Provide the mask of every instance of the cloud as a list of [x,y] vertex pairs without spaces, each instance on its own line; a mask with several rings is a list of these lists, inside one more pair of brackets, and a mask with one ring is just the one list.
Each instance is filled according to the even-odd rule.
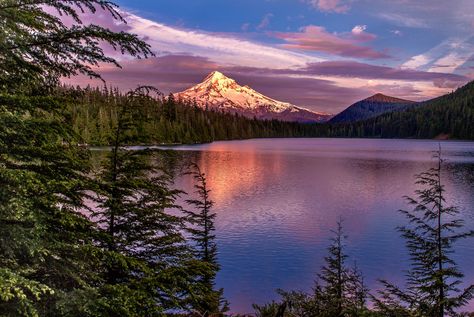
[[[123,90],[131,89],[139,85],[151,85],[156,87],[166,94],[181,91],[200,82],[213,70],[218,70],[235,79],[242,85],[247,85],[273,98],[309,108],[317,111],[338,112],[354,102],[379,92],[409,99],[422,100],[440,95],[468,81],[464,76],[392,68],[348,61],[312,63],[298,69],[281,69],[222,65],[205,57],[182,54],[156,57],[145,60],[130,60],[122,63],[123,69],[118,69],[106,64],[99,71],[110,86],[117,87]],[[65,82],[69,83],[85,85],[92,83],[90,79],[83,77],[76,77]]]
[[402,68],[415,69],[417,69],[425,65],[430,63],[432,60],[430,57],[425,54],[420,54],[410,58],[410,59],[403,64],[402,63]]
[[[222,66],[204,57],[181,54],[175,55],[167,55],[138,60],[128,60],[121,63],[122,68],[117,68],[107,64],[103,64],[97,69],[109,86],[117,87],[122,90],[127,90],[132,89],[139,85],[150,85],[155,87],[164,93],[176,92],[200,82],[204,76],[214,70],[220,69]],[[91,84],[96,85],[101,85],[100,81],[92,81],[88,78],[84,76],[77,76],[70,79],[63,80],[67,83],[83,85]]]
[[243,25],[242,23],[241,29],[243,32],[247,32],[248,31],[250,27],[250,23],[244,23]]
[[379,0],[375,1],[367,0],[359,0],[357,3],[357,9],[367,14],[389,22],[399,27],[425,29],[429,28],[433,31],[438,31],[451,36],[472,33],[472,26],[474,5],[474,1],[470,0],[458,0],[449,2],[444,0],[432,0],[428,1],[412,0]]
[[247,85],[268,96],[278,100],[290,102],[297,105],[318,111],[328,112],[333,113],[343,109],[354,101],[361,99],[371,94],[363,89],[354,89],[350,87],[342,87],[330,80],[315,78],[310,78],[296,77],[285,75],[276,76],[263,73],[256,73],[240,72],[229,70],[223,72],[232,77],[239,83],[243,85]]
[[426,81],[447,80],[461,84],[466,82],[469,79],[460,75],[437,72],[431,72],[397,68],[369,64],[351,61],[326,61],[328,62],[310,63],[306,67],[301,69],[302,72],[307,73],[332,76],[352,77],[372,79],[384,79],[410,81]]
[[235,71],[281,75],[319,76],[353,78],[376,80],[385,80],[415,82],[450,82],[462,85],[470,79],[461,75],[436,72],[419,71],[415,70],[389,67],[351,61],[324,61],[326,62],[311,63],[299,69],[275,69],[253,68],[238,67],[232,68]]
[[214,60],[219,60],[220,64],[237,65],[258,66],[282,68],[303,66],[308,62],[322,60],[319,58],[306,55],[240,38],[233,35],[181,28],[167,25],[144,18],[122,10],[122,14],[127,21],[127,24],[117,24],[110,16],[103,14],[83,16],[85,24],[94,23],[105,26],[115,31],[126,31],[138,35],[151,45],[153,51],[159,55],[170,54],[181,54],[191,52],[196,55],[209,57]]
[[[201,81],[210,71],[219,70],[238,81],[274,98],[319,111],[336,112],[354,102],[376,92],[380,92],[408,99],[421,100],[440,95],[468,81],[466,77],[454,74],[446,74],[444,70],[460,63],[466,55],[469,45],[459,46],[455,40],[444,43],[439,49],[431,50],[413,58],[416,63],[423,66],[416,70],[407,67],[399,68],[374,65],[353,61],[328,61],[315,57],[310,53],[299,53],[290,51],[284,48],[295,48],[353,58],[375,59],[388,57],[385,52],[379,52],[362,44],[375,39],[375,35],[368,32],[366,24],[356,25],[347,33],[329,33],[323,27],[309,26],[296,33],[278,33],[272,34],[287,41],[283,48],[273,47],[269,44],[263,44],[240,38],[235,35],[207,32],[174,27],[152,21],[124,11],[128,24],[116,23],[105,15],[89,16],[85,22],[101,24],[117,31],[126,31],[137,34],[151,44],[158,56],[147,60],[135,60],[129,57],[119,57],[124,69],[119,69],[103,64],[99,71],[110,86],[118,87],[124,90],[133,88],[140,84],[154,85],[165,93],[180,91]],[[76,77],[66,82],[74,84],[101,84],[82,77]],[[455,51],[461,49],[459,56],[448,56],[447,50]]]
[[472,53],[472,49],[469,55],[465,55],[461,52],[451,52],[435,61],[431,67],[430,67],[429,71],[440,72],[453,73],[461,66],[467,61],[468,61]]
[[352,29],[352,33],[355,34],[360,34],[364,32],[367,28],[367,26],[365,25],[357,25]]
[[267,28],[269,26],[271,18],[274,16],[272,13],[267,13],[262,19],[260,23],[258,24],[257,29],[260,30]]
[[416,28],[426,28],[429,26],[426,22],[419,18],[401,14],[393,13],[380,13],[382,14],[378,14],[378,17],[391,22],[396,25],[405,27]]
[[[397,97],[419,101],[433,98],[449,92],[454,88],[461,86],[468,82],[469,78],[460,75],[421,71],[380,66],[350,61],[325,61],[327,62],[312,63],[300,69],[271,69],[240,67],[235,67],[226,71],[231,73],[244,74],[251,76],[283,77],[292,79],[323,80],[339,88],[358,90],[366,97],[379,92]],[[315,110],[329,111],[322,108],[325,104],[318,100],[314,101],[318,103],[306,103],[307,107],[313,105],[319,107]],[[328,92],[334,93],[333,98],[338,99],[336,90],[328,89]],[[343,105],[337,103],[332,105],[337,109]],[[358,100],[352,98],[352,102]]]
[[304,68],[298,70],[290,69],[284,69],[241,68],[237,67],[221,70],[241,82],[248,85],[274,98],[289,102],[315,110],[335,113],[353,103],[376,93],[381,93],[407,99],[419,101],[430,99],[448,92],[457,87],[466,83],[470,79],[458,75],[406,70],[348,61],[344,62],[323,62],[311,64]]
[[285,48],[319,52],[347,57],[371,59],[382,59],[391,57],[386,53],[373,50],[372,48],[360,45],[360,42],[370,41],[375,39],[375,35],[365,32],[365,26],[356,26],[351,33],[339,35],[327,32],[325,28],[320,26],[310,25],[303,28],[301,32],[291,33],[275,33],[274,35],[278,38],[285,40],[288,43],[281,45]]
[[313,6],[321,11],[326,12],[345,13],[349,11],[350,7],[347,2],[346,2],[342,0],[310,0],[309,3]]
[[[132,89],[139,85],[153,85],[165,94],[184,90],[200,82],[213,70],[218,70],[233,78],[243,85],[248,85],[260,92],[278,100],[287,101],[302,106],[307,106],[315,110],[333,112],[344,107],[354,100],[365,96],[369,93],[363,90],[341,87],[329,80],[321,79],[293,77],[289,74],[282,73],[275,76],[276,69],[268,69],[231,67],[220,65],[204,57],[188,55],[169,55],[143,60],[130,60],[122,63],[123,69],[118,69],[104,64],[99,70],[109,85],[124,90]],[[79,76],[64,80],[66,84],[80,85],[85,86],[89,84],[100,85],[100,81],[92,81],[84,76]]]
[[389,32],[391,32],[391,33],[397,36],[402,36],[403,34],[404,33],[399,30],[393,30]]
[[351,32],[353,37],[353,38],[361,42],[366,42],[371,41],[376,39],[376,35],[371,33],[366,32],[367,28],[367,26],[365,25],[355,25]]
[[456,38],[449,38],[436,46],[421,54],[413,56],[402,64],[402,68],[416,69],[420,70],[421,69],[436,72],[453,73],[458,71],[464,64],[468,63],[474,53],[474,36],[470,35],[463,38],[454,37]]

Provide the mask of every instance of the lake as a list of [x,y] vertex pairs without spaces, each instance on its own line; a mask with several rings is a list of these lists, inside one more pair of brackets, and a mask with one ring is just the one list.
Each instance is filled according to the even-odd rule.
[[[219,142],[202,145],[172,147],[200,165],[207,176],[212,198],[215,202],[217,236],[221,269],[216,283],[225,289],[225,296],[231,302],[231,312],[252,313],[251,303],[261,304],[278,298],[276,289],[309,291],[322,264],[332,229],[341,217],[348,237],[347,250],[350,256],[349,263],[356,261],[372,290],[378,288],[377,279],[382,278],[397,282],[402,280],[404,270],[408,268],[407,253],[396,229],[397,225],[403,225],[406,221],[396,210],[407,207],[403,195],[412,195],[416,188],[414,175],[436,165],[432,155],[441,143],[445,164],[442,178],[447,191],[448,202],[459,206],[468,227],[474,229],[474,142],[416,140],[320,139],[260,139],[254,140]],[[459,243],[454,256],[466,274],[466,281],[474,284],[474,244],[472,240]],[[190,177],[182,177],[175,182],[177,186],[192,193],[192,183]]]

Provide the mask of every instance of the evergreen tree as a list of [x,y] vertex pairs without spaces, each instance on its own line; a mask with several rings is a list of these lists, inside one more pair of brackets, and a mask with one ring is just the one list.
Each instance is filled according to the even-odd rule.
[[353,268],[349,268],[346,264],[348,257],[345,251],[345,241],[348,237],[343,233],[342,221],[338,221],[336,230],[332,231],[334,235],[328,248],[328,255],[324,258],[326,263],[321,269],[312,294],[307,294],[300,291],[295,291],[287,292],[280,290],[278,291],[282,299],[281,303],[274,303],[263,306],[254,305],[257,314],[266,315],[278,311],[280,316],[295,317],[349,317],[368,316],[370,312],[366,305],[368,290],[364,283],[362,274],[355,264]]
[[58,305],[65,301],[72,290],[86,287],[95,280],[94,268],[95,260],[92,242],[93,230],[91,223],[79,212],[83,207],[84,189],[88,188],[88,180],[85,176],[88,171],[88,152],[77,146],[77,139],[62,115],[60,102],[50,97],[0,94],[0,254],[0,310],[4,316],[58,316]]
[[140,107],[150,97],[140,89],[129,94],[124,104],[119,104],[117,125],[111,141],[113,146],[99,176],[98,206],[92,215],[102,232],[100,243],[105,252],[104,283],[101,288],[103,302],[94,313],[98,315],[145,316],[161,315],[169,309],[181,309],[181,297],[189,291],[191,280],[188,266],[192,261],[182,233],[184,226],[184,218],[171,213],[170,209],[180,209],[174,202],[181,191],[171,189],[171,179],[167,171],[159,167],[158,163],[152,164],[149,152],[144,150],[130,150],[122,147],[133,135],[134,125],[131,118],[132,110]]
[[442,165],[441,148],[435,155],[437,166],[417,176],[417,183],[422,187],[416,191],[417,198],[406,197],[408,204],[414,207],[411,211],[402,210],[401,213],[407,218],[409,225],[400,227],[399,230],[406,242],[410,257],[411,267],[407,274],[406,289],[402,289],[387,281],[381,281],[385,288],[380,292],[381,298],[375,300],[381,311],[391,313],[394,309],[399,310],[403,307],[416,316],[438,317],[449,316],[457,316],[457,310],[462,307],[474,296],[474,284],[463,290],[458,289],[464,276],[450,255],[454,252],[454,244],[461,239],[473,236],[474,232],[458,232],[463,226],[464,221],[455,217],[459,212],[457,208],[452,206],[447,206],[444,186],[442,182]]
[[[114,19],[121,22],[125,22],[113,1],[103,0],[3,0],[0,4],[0,88],[17,90],[22,83],[27,82],[57,83],[59,78],[78,74],[82,74],[100,79],[100,75],[92,68],[100,63],[109,63],[119,66],[118,62],[104,52],[102,43],[106,43],[123,54],[139,57],[146,57],[151,54],[149,46],[135,35],[124,32],[114,32],[104,27],[92,24],[84,25],[80,13],[88,12],[95,13],[99,10],[105,11]],[[71,25],[65,23],[63,17],[69,17],[75,22]],[[57,12],[56,16],[50,12]]]
[[256,317],[275,317],[279,316],[283,317],[284,312],[283,310],[283,314],[281,313],[283,309],[284,304],[280,304],[274,301],[271,301],[273,302],[267,304],[261,305],[253,304],[252,306],[254,310],[255,314]]
[[362,316],[368,312],[367,303],[367,299],[369,295],[369,290],[365,284],[364,277],[357,265],[357,263],[354,263],[353,267],[348,270],[348,279],[346,289],[346,299],[347,303],[346,307],[347,315],[350,316]]
[[321,268],[321,273],[318,274],[318,280],[315,287],[315,299],[319,304],[320,302],[321,316],[327,316],[342,317],[344,314],[346,303],[346,297],[347,285],[349,280],[348,275],[348,270],[345,263],[348,257],[345,253],[344,246],[344,242],[347,238],[343,231],[342,222],[338,221],[336,230],[333,231],[334,236],[331,240],[331,244],[328,248],[328,254],[325,258],[326,265]]
[[198,198],[185,201],[195,209],[187,212],[191,225],[188,230],[191,235],[191,239],[195,244],[195,254],[198,259],[208,265],[208,269],[201,277],[200,281],[203,287],[203,293],[194,304],[193,308],[203,316],[208,316],[222,313],[228,310],[228,304],[223,298],[223,290],[214,290],[216,275],[219,269],[217,257],[217,245],[215,241],[215,227],[214,223],[216,215],[212,210],[214,202],[210,198],[210,189],[208,189],[206,177],[197,164],[191,164],[192,171],[190,172],[195,182],[194,188]]
[[112,2],[99,0],[44,1],[36,0],[5,0],[0,3],[0,221],[0,312],[6,316],[56,316],[81,314],[71,309],[71,305],[83,294],[92,293],[100,278],[96,269],[101,254],[94,243],[96,231],[93,225],[82,213],[87,207],[84,202],[90,182],[87,176],[89,172],[89,152],[78,145],[81,141],[71,128],[70,116],[65,110],[70,100],[66,96],[48,95],[61,77],[82,73],[95,77],[99,76],[90,68],[100,62],[117,64],[113,58],[107,57],[98,42],[110,44],[122,52],[137,56],[146,56],[150,54],[149,47],[135,36],[125,33],[115,33],[99,26],[66,26],[59,17],[49,13],[49,9],[71,17],[80,25],[79,11],[86,10],[94,12],[99,8],[106,10],[117,19],[121,19]]

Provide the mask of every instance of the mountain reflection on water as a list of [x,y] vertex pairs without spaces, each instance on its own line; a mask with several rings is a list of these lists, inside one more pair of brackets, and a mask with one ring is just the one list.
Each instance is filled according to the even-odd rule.
[[[403,195],[412,195],[415,189],[414,175],[433,166],[432,152],[438,148],[438,141],[401,140],[316,139],[262,139],[258,140],[219,142],[204,145],[172,147],[188,160],[196,161],[206,174],[217,214],[216,226],[221,267],[217,282],[219,287],[224,287],[226,297],[230,300],[232,312],[251,312],[251,303],[263,303],[276,298],[275,289],[291,289],[310,290],[323,259],[331,230],[341,216],[344,220],[346,232],[349,236],[347,250],[365,274],[369,286],[376,289],[378,277],[400,282],[407,265],[407,253],[395,227],[405,222],[397,210],[407,207]],[[444,157],[447,161],[443,177],[449,202],[459,205],[467,225],[474,229],[474,142],[441,142]],[[455,257],[466,274],[466,281],[474,283],[474,272],[469,268],[474,259],[474,242],[459,242]],[[192,193],[192,179],[184,176],[177,179],[176,186]]]

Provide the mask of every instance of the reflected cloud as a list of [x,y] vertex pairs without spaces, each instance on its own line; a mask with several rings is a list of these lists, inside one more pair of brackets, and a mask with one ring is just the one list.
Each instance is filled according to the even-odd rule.
[[[267,140],[257,140],[222,142],[183,148],[193,161],[197,161],[207,176],[217,214],[216,223],[221,271],[218,276],[218,285],[224,287],[235,311],[248,312],[251,303],[268,301],[275,297],[274,290],[278,288],[310,290],[316,274],[323,262],[331,231],[341,216],[344,220],[345,231],[348,235],[347,250],[365,274],[370,288],[377,289],[377,278],[387,278],[397,283],[407,268],[407,253],[396,227],[404,223],[404,219],[397,211],[408,207],[402,196],[413,195],[416,188],[414,175],[434,166],[432,151],[437,149],[438,142],[430,141],[297,139]],[[474,194],[471,181],[466,177],[474,164],[472,144],[468,142],[442,142],[444,154],[449,163],[449,168],[443,176],[449,201],[465,207],[462,211],[468,224],[474,225]],[[464,271],[472,257],[472,245],[459,245],[463,253],[456,255]],[[192,185],[192,180],[182,180],[188,192]],[[474,276],[467,271],[469,281],[474,281]]]

